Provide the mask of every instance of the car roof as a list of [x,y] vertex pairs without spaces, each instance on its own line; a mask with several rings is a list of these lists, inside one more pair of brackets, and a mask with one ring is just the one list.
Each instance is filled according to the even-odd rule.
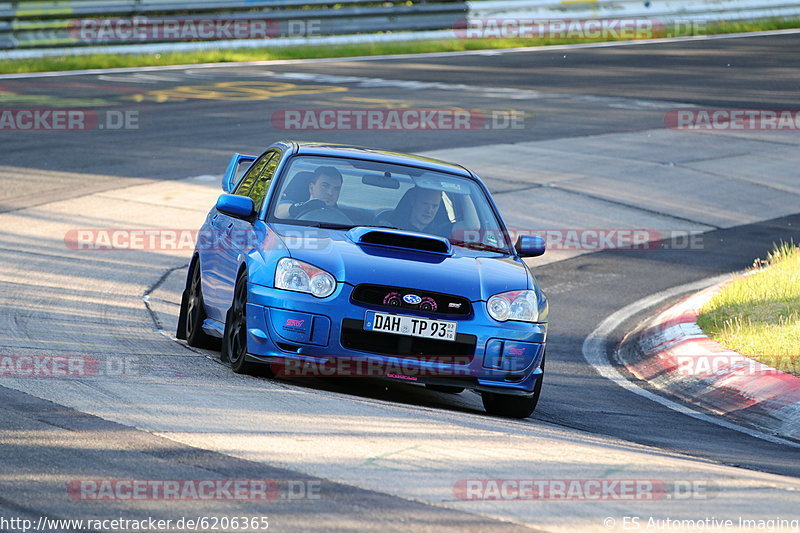
[[471,172],[462,166],[431,158],[415,155],[376,149],[350,145],[317,142],[299,141],[284,141],[293,144],[297,147],[297,154],[341,157],[345,157],[417,167],[451,173],[466,177],[476,177]]

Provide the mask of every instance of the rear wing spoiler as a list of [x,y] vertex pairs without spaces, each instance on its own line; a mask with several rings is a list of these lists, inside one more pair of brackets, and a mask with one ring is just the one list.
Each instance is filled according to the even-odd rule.
[[221,187],[225,193],[231,193],[237,185],[238,180],[257,158],[256,156],[247,155],[235,153],[232,157],[225,173],[222,178]]

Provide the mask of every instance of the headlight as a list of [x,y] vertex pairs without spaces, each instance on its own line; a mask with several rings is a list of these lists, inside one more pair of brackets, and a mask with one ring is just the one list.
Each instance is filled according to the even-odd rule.
[[531,290],[524,290],[520,291],[513,291],[497,294],[489,298],[487,302],[487,310],[490,316],[494,319],[501,322],[510,320],[514,321],[535,322],[538,320],[538,304],[535,291]]
[[316,297],[323,298],[331,295],[336,290],[336,280],[330,273],[304,262],[289,258],[283,258],[278,261],[275,277],[275,288],[311,294]]

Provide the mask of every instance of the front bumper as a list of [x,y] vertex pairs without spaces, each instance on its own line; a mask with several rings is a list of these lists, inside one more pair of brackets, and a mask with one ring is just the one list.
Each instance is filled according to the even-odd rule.
[[[547,325],[516,322],[499,323],[489,317],[482,302],[475,302],[471,315],[456,318],[405,309],[393,310],[362,304],[349,299],[354,287],[341,282],[332,296],[320,300],[308,294],[285,291],[248,283],[248,353],[252,359],[277,364],[277,371],[288,376],[384,377],[413,382],[458,386],[475,390],[518,395],[530,395],[542,373],[541,365],[545,346]],[[368,310],[458,322],[456,342],[438,341],[433,342],[405,336],[363,331],[363,321]]]

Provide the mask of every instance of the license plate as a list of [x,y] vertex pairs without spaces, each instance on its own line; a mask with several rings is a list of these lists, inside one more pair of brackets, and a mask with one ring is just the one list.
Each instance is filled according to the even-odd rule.
[[369,331],[377,331],[395,334],[454,341],[456,337],[456,329],[457,323],[452,321],[443,321],[417,317],[390,314],[367,311],[363,328]]

